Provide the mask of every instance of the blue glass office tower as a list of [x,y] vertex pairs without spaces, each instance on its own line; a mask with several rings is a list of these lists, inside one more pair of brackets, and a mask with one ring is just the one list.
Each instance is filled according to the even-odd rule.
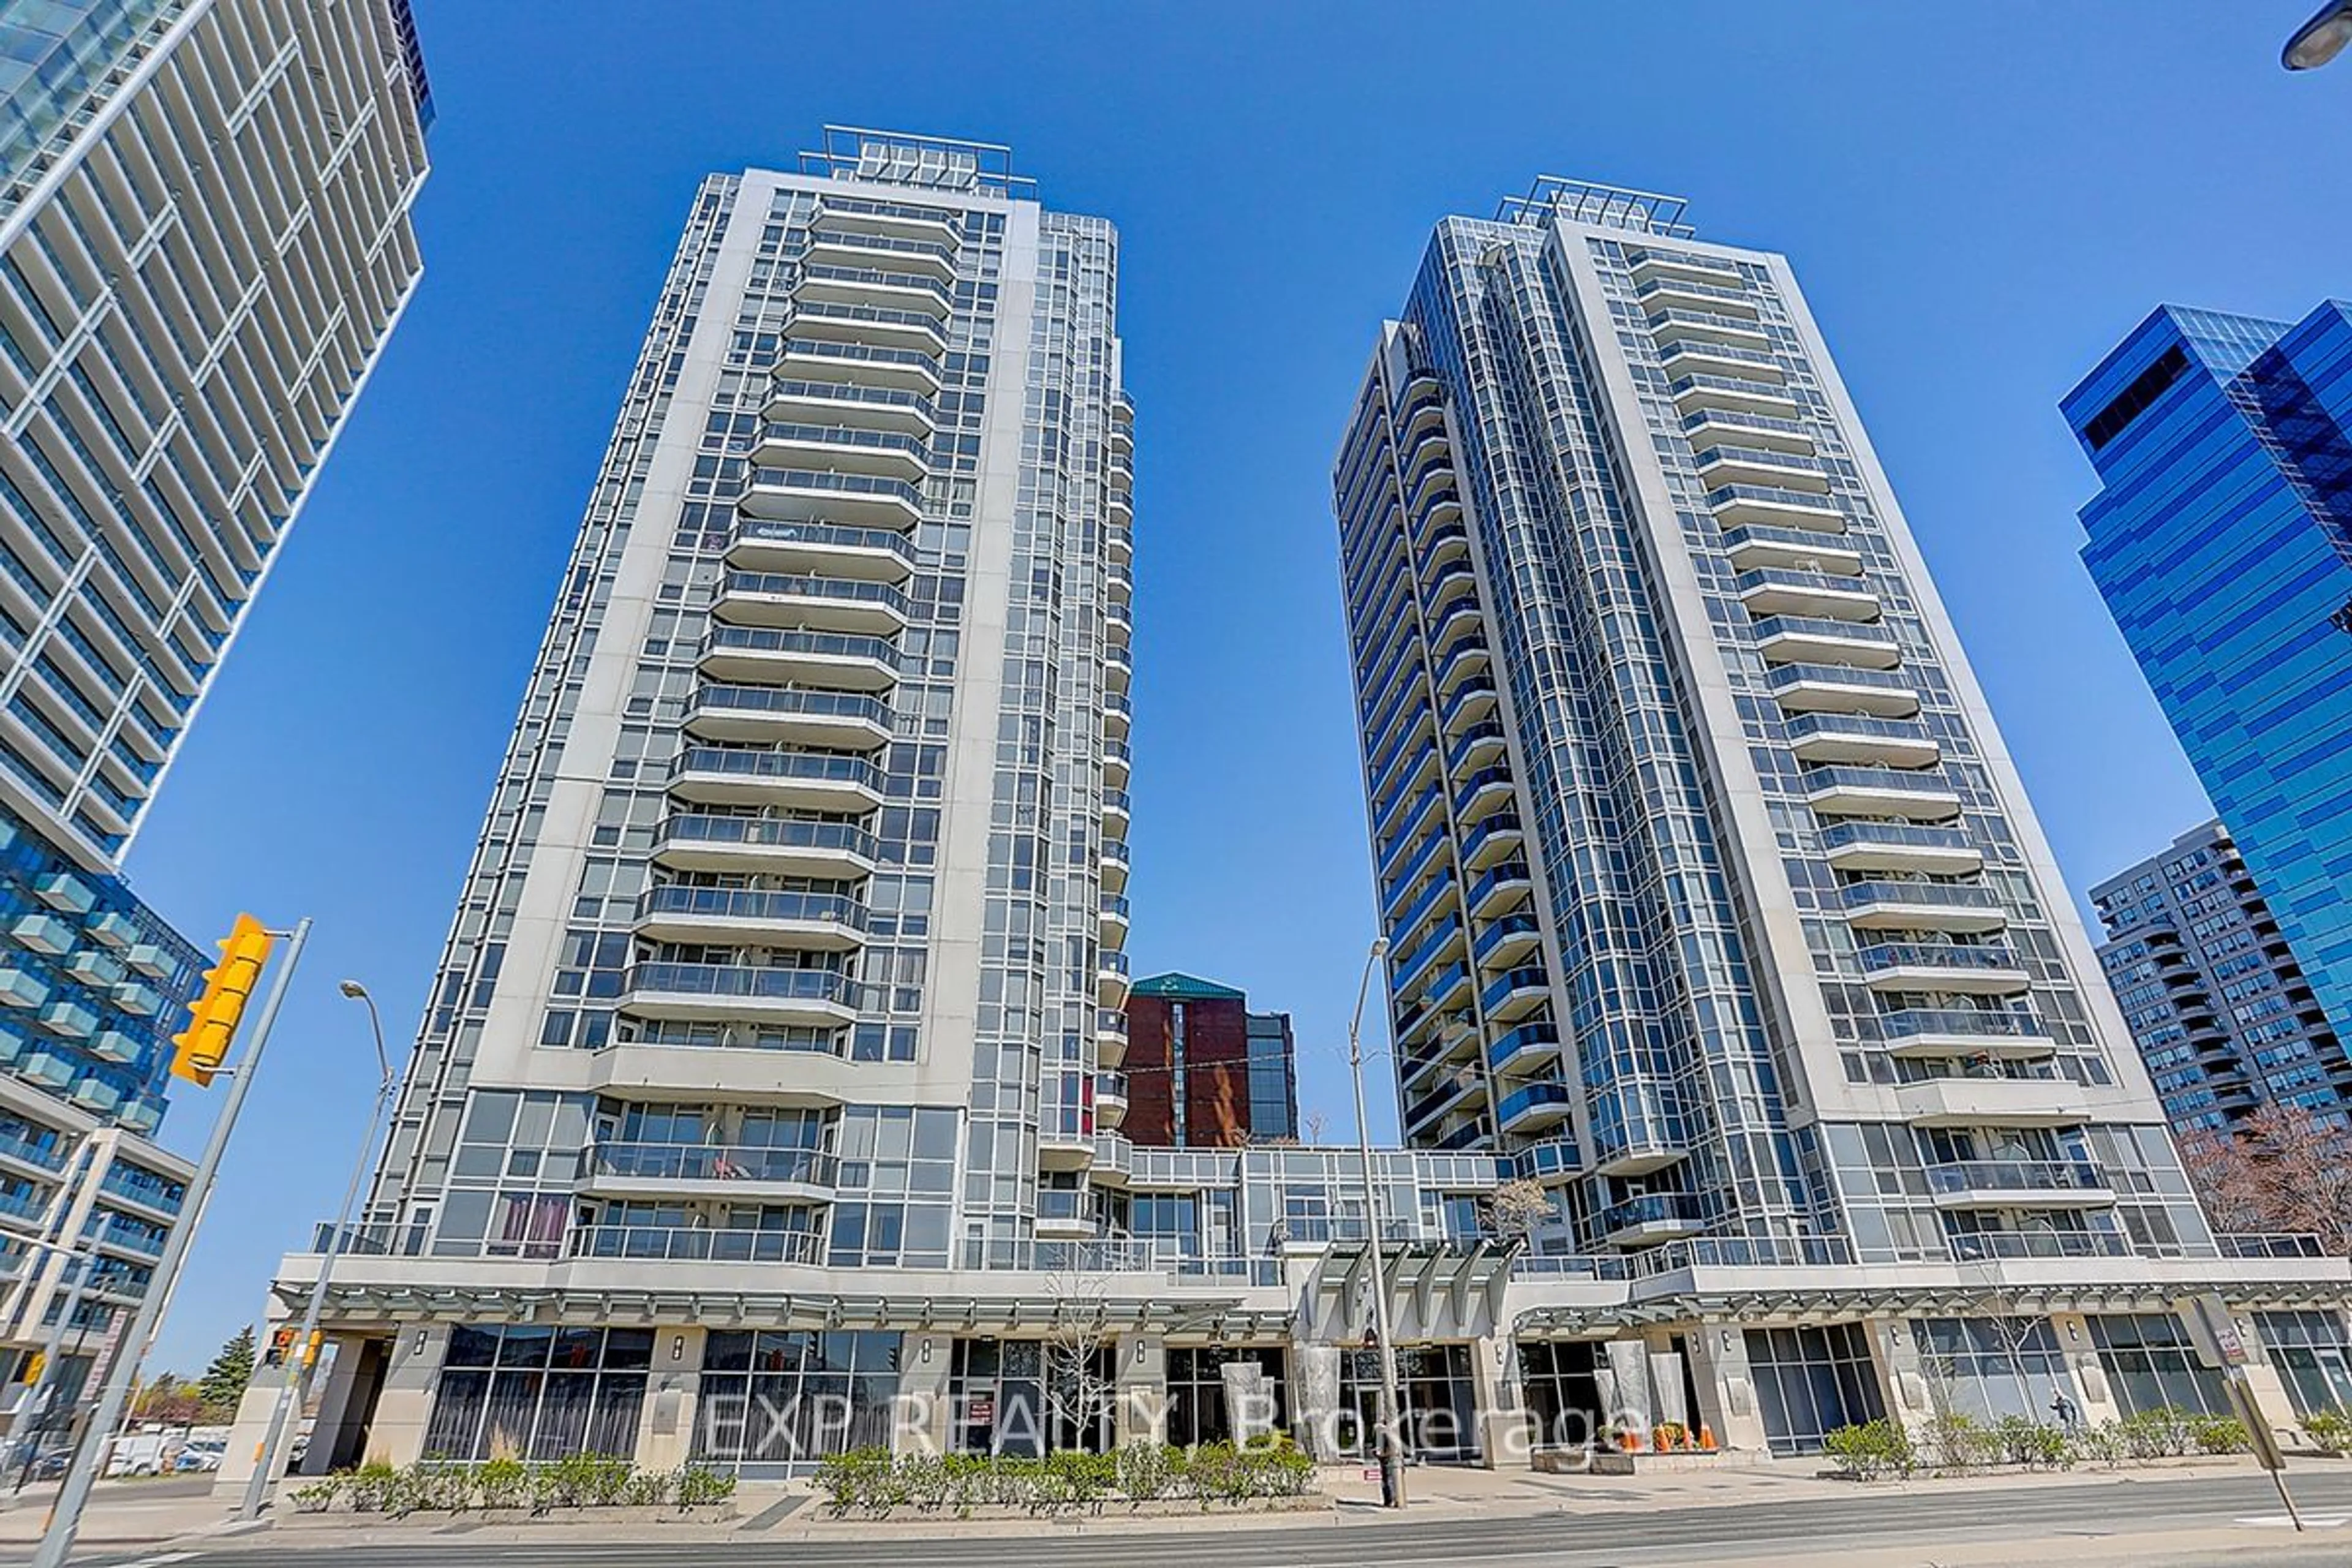
[[2083,555],[2340,1040],[2352,1032],[2352,313],[2331,300],[2294,324],[2166,306],[2148,317],[2063,402],[2063,412],[2098,472],[2104,489],[2081,512],[2090,540]]

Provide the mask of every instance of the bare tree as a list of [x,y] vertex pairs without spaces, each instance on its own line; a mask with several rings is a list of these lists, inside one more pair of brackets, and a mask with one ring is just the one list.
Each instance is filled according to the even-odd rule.
[[1074,1436],[1081,1448],[1108,1448],[1118,1394],[1106,1298],[1108,1277],[1084,1268],[1085,1258],[1074,1247],[1072,1267],[1053,1278],[1052,1288],[1055,1301],[1051,1326],[1041,1347],[1043,1394],[1050,1424],[1045,1447],[1055,1447],[1065,1431]]
[[1480,1202],[1481,1215],[1487,1230],[1500,1241],[1523,1240],[1533,1229],[1554,1215],[1552,1195],[1536,1180],[1521,1177],[1504,1181]]
[[2352,1255],[2352,1131],[2322,1121],[2306,1109],[2270,1103],[2229,1131],[2200,1131],[2184,1137],[2179,1144],[2184,1165],[2217,1230],[2243,1232],[2277,1231],[2315,1234],[2331,1255]]
[[1319,1110],[1308,1110],[1301,1119],[1307,1146],[1319,1147],[1323,1145],[1328,1119],[1326,1113]]

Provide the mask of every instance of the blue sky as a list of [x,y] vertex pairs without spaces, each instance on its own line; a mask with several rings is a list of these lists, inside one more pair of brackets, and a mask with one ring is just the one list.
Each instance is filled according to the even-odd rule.
[[[1328,466],[1380,320],[1398,307],[1436,218],[1491,209],[1541,172],[1686,195],[1702,235],[1790,252],[1939,581],[2068,875],[2078,888],[2162,844],[2205,812],[2202,796],[2077,561],[2074,511],[2094,480],[2054,410],[2058,396],[2158,300],[2293,317],[2346,284],[2352,220],[2336,167],[2352,132],[2352,63],[2291,78],[2275,54],[2311,1],[1675,5],[1105,4],[798,7],[772,0],[416,0],[440,116],[421,208],[426,279],[179,758],[129,865],[140,891],[201,940],[246,907],[276,922],[312,914],[319,928],[159,1348],[159,1365],[191,1371],[258,1307],[271,1263],[339,1202],[373,1076],[362,1009],[333,993],[346,973],[371,985],[404,1054],[581,508],[692,187],[705,172],[784,163],[830,121],[1007,142],[1053,205],[1112,217],[1123,233],[1121,320],[1139,417],[1134,963],[1214,976],[1297,1016],[1305,1107],[1348,1127],[1343,1033],[1373,911],[1328,491]],[[164,1124],[168,1142],[198,1145],[215,1100],[185,1092]],[[1375,1113],[1394,1121],[1383,1062]]]

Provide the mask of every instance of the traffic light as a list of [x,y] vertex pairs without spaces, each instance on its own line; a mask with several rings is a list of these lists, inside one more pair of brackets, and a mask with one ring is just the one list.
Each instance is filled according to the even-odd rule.
[[276,939],[251,915],[239,914],[228,937],[218,943],[223,954],[221,961],[205,973],[203,989],[191,1005],[187,1027],[173,1037],[175,1049],[172,1068],[173,1075],[207,1087],[226,1057],[232,1039]]

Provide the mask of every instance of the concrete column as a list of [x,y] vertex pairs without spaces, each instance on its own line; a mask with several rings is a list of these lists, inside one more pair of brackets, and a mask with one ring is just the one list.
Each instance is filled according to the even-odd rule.
[[1871,1319],[1864,1324],[1885,1414],[1915,1436],[1929,1434],[1937,1410],[1921,1354],[1916,1327],[1901,1319]]
[[693,1458],[698,1412],[699,1375],[707,1337],[704,1329],[667,1327],[656,1331],[654,1352],[634,1450],[637,1467],[649,1470],[668,1470],[681,1468]]
[[422,1458],[439,1369],[446,1354],[451,1324],[409,1324],[398,1330],[363,1459],[405,1466]]
[[1638,1435],[1638,1442],[1646,1449],[1654,1422],[1654,1407],[1650,1393],[1647,1342],[1638,1337],[1607,1341],[1595,1372],[1604,1405],[1603,1418],[1609,1430],[1629,1430]]
[[909,1333],[903,1338],[900,1361],[898,1414],[893,1424],[893,1451],[902,1454],[944,1454],[951,1442],[950,1394],[954,1340],[945,1332],[927,1331]]
[[2080,1425],[2095,1426],[2119,1419],[2123,1413],[2097,1356],[2084,1315],[2073,1312],[2060,1312],[2052,1314],[2053,1331],[2063,1349],[2067,1368],[2074,1384],[2074,1394],[2080,1406]]
[[1699,1402],[1698,1421],[1722,1448],[1761,1452],[1769,1447],[1762,1415],[1753,1384],[1742,1331],[1734,1324],[1716,1323],[1694,1327],[1685,1337]]
[[1340,1347],[1332,1344],[1298,1342],[1289,1349],[1292,1423],[1307,1450],[1320,1463],[1336,1463],[1343,1458],[1339,1446],[1339,1415],[1342,1381]]
[[2275,1431],[2284,1435],[2294,1447],[2309,1446],[2282,1376],[2262,1342],[2253,1315],[2248,1311],[2232,1313],[2242,1342],[2247,1347],[2251,1360],[2242,1369],[2245,1385],[2263,1420]]
[[333,1458],[349,1425],[361,1415],[357,1406],[364,1401],[368,1390],[361,1376],[370,1338],[361,1335],[339,1334],[327,1337],[332,1354],[324,1386],[320,1390],[310,1439],[296,1472],[309,1477],[328,1474],[333,1468]]
[[1482,1462],[1485,1468],[1522,1469],[1533,1467],[1534,1436],[1521,1390],[1517,1345],[1507,1331],[1471,1342],[1470,1361],[1476,1407]]
[[1164,1335],[1155,1332],[1132,1332],[1118,1335],[1115,1344],[1115,1441],[1118,1446],[1165,1443],[1167,1436],[1167,1354]]

